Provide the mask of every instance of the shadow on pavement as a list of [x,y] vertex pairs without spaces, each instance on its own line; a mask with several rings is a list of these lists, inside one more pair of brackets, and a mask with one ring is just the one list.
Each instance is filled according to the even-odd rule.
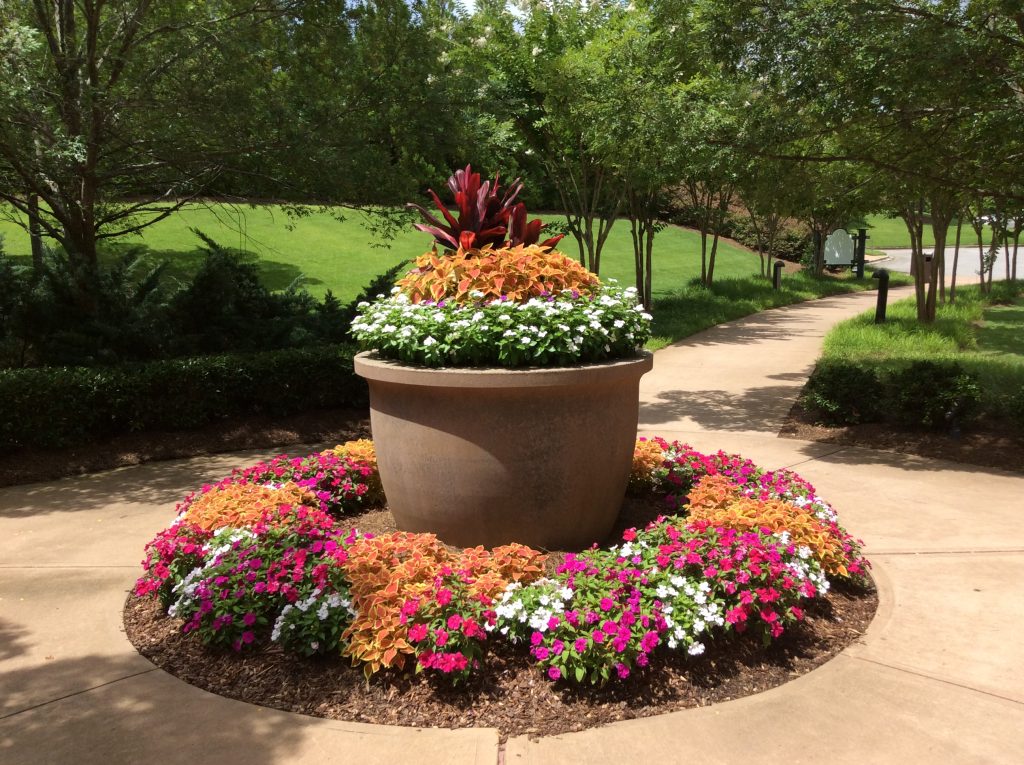
[[13,622],[0,618],[0,662],[12,659],[22,655],[27,652],[28,646],[25,641],[29,634],[28,630]]
[[[138,674],[137,664],[130,664],[129,660],[89,655],[57,663],[59,671],[81,678],[81,687],[92,689],[0,717],[0,758],[6,765],[52,763],[226,762],[253,765],[269,764],[290,752],[302,736],[303,726],[290,716],[227,700],[210,703],[211,697],[155,669]],[[4,673],[4,685],[30,686],[40,668],[26,668]],[[205,714],[201,715],[189,711],[200,701]],[[108,678],[120,676],[125,678],[110,683]],[[88,748],[81,749],[80,742],[88,742]],[[45,670],[53,671],[52,663]]]
[[706,430],[776,432],[785,418],[799,389],[792,385],[764,386],[739,394],[721,390],[690,391],[686,390],[667,390],[660,392],[656,401],[643,403],[640,410],[639,427],[649,429],[688,418]]
[[[0,488],[0,518],[15,518],[52,513],[69,513],[90,510],[115,504],[168,505],[168,513],[188,493],[207,483],[215,482],[229,474],[232,468],[252,464],[279,451],[262,450],[203,456],[189,459],[154,462],[93,474],[63,479],[52,482]],[[288,453],[305,454],[307,446],[288,446]]]

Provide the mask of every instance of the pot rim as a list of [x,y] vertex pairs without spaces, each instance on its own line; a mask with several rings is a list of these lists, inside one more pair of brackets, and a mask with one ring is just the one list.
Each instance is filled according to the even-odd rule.
[[540,367],[518,368],[492,367],[429,367],[379,357],[375,351],[362,351],[354,357],[355,372],[369,381],[397,384],[460,388],[529,387],[549,387],[585,384],[606,384],[625,379],[637,379],[653,368],[653,353],[642,349],[636,357],[583,364],[571,367]]

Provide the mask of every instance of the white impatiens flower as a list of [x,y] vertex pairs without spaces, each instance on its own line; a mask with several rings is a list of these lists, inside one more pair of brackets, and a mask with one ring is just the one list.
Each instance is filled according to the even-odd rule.
[[428,336],[423,340],[423,344],[425,347],[429,347],[437,343],[436,339],[431,336]]
[[687,648],[687,653],[692,656],[697,656],[703,654],[705,650],[704,644],[699,642],[695,642]]

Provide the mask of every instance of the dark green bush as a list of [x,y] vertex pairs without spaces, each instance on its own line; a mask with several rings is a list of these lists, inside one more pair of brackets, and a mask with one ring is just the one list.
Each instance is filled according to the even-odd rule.
[[874,368],[868,365],[845,362],[826,361],[819,364],[812,374],[804,390],[802,404],[820,422],[829,426],[880,421],[883,411],[883,393],[878,373]]
[[976,417],[981,409],[981,390],[976,377],[954,362],[916,361],[909,366],[882,373],[869,363],[840,360],[827,360],[819,363],[803,392],[801,401],[810,414],[823,424],[839,425],[886,421],[914,427],[920,426],[938,430],[960,425]]
[[353,373],[352,346],[326,346],[248,354],[234,354],[90,368],[64,367],[0,370],[0,452],[23,447],[51,448],[74,445],[130,431],[193,429],[227,417],[251,414],[288,415],[313,409],[364,406],[367,398],[365,383]]
[[976,377],[954,362],[915,361],[908,367],[892,372],[887,382],[893,418],[900,424],[940,429],[969,421],[979,413],[981,398],[981,390]]
[[[112,265],[86,270],[58,251],[48,253],[41,275],[14,263],[0,252],[0,368],[13,367],[110,365],[213,354],[255,352],[347,342],[350,324],[361,296],[346,306],[329,293],[319,302],[296,284],[283,291],[271,291],[262,283],[257,266],[238,253],[225,249],[198,231],[205,255],[197,272],[182,285],[166,275],[165,265],[149,266],[142,250],[130,251]],[[403,263],[376,277],[363,294],[388,293]]]

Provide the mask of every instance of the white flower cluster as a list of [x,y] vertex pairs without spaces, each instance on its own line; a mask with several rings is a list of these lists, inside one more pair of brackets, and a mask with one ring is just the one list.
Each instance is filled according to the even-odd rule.
[[819,497],[791,496],[787,496],[785,499],[800,508],[809,508],[816,518],[829,523],[833,522],[838,523],[838,513],[825,501]]
[[496,630],[502,634],[510,637],[512,642],[517,642],[520,637],[514,630],[510,636],[510,625],[523,625],[533,631],[544,633],[549,629],[549,624],[552,617],[563,613],[566,605],[572,600],[574,593],[572,589],[555,580],[543,578],[531,584],[527,591],[533,597],[523,600],[522,583],[514,582],[507,585],[495,609],[497,620],[495,625],[485,625],[485,630],[490,631]]
[[668,648],[674,650],[683,645],[690,656],[703,654],[705,646],[695,638],[702,633],[707,632],[709,627],[722,627],[725,623],[723,610],[720,604],[709,600],[710,582],[688,578],[677,574],[670,575],[665,581],[665,572],[658,570],[660,580],[654,593],[662,602],[662,612],[668,628],[666,643]]
[[470,293],[476,302],[467,304],[449,302],[413,304],[401,291],[359,306],[360,312],[352,324],[352,332],[363,347],[376,350],[384,357],[430,365],[491,365],[516,366],[569,364],[630,356],[649,339],[651,317],[637,301],[635,288],[622,289],[607,284],[593,297],[574,295],[570,290],[549,298],[534,298],[522,303],[501,300],[481,301],[482,293]]
[[[354,617],[356,613],[349,598],[343,597],[338,592],[331,592],[322,598],[323,590],[318,587],[313,589],[309,596],[294,603],[285,605],[273,625],[271,636],[272,642],[281,642],[282,634],[286,628],[290,631],[296,630],[298,618],[315,608],[313,612],[319,622],[324,622],[336,612],[343,609],[347,612],[346,622]],[[310,648],[314,651],[318,650],[321,645],[314,639],[310,644]]]
[[209,572],[221,563],[222,556],[232,550],[235,543],[255,539],[255,535],[251,530],[244,528],[221,527],[214,531],[211,543],[201,547],[199,553],[203,558],[203,565],[194,569],[183,579],[173,586],[172,592],[179,597],[168,607],[168,615],[174,617],[184,608],[191,608],[194,604],[195,591],[200,582],[208,577]]

